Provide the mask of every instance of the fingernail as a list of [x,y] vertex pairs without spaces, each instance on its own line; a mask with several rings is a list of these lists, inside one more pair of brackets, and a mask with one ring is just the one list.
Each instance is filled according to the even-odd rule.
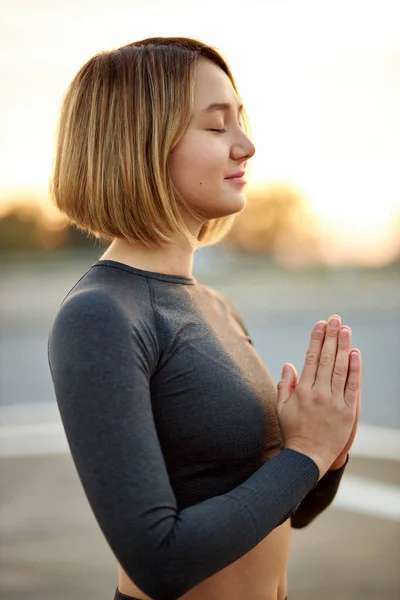
[[334,329],[338,329],[340,325],[340,321],[336,318],[335,318],[329,321],[329,323],[330,327]]
[[348,338],[350,333],[348,329],[346,328],[341,328],[340,334],[340,338],[343,339],[343,340]]
[[318,321],[316,325],[316,330],[319,331],[324,331],[326,326],[326,322],[322,321]]
[[353,352],[352,354],[351,352],[351,360],[354,362],[358,362],[360,357],[359,358],[359,354],[357,352]]

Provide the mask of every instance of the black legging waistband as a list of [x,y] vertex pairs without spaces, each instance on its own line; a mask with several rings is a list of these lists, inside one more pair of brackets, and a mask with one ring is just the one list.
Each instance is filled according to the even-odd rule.
[[[120,592],[117,587],[114,598],[113,600],[141,600],[131,596],[128,596]],[[286,596],[285,600],[288,600],[288,597]]]
[[114,599],[112,600],[141,600],[131,596],[128,596],[120,592],[117,587],[115,592]]

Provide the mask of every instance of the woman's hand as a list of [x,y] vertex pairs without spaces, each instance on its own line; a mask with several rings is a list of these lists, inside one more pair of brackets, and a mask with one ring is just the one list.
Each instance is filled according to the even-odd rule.
[[357,403],[356,416],[351,434],[345,446],[339,455],[332,464],[328,470],[336,470],[341,468],[345,464],[347,457],[347,455],[351,448],[353,444],[355,437],[358,425],[361,405],[361,392],[359,392]]
[[[361,392],[359,392],[357,403],[356,415],[352,431],[346,445],[329,468],[329,470],[336,470],[341,468],[346,463],[347,456],[354,442],[358,426],[361,406]],[[288,396],[286,397],[289,399],[297,385],[298,377],[295,367],[289,363],[285,363],[290,366],[290,370],[286,376],[282,381],[285,379],[285,383]],[[282,394],[284,394],[285,387],[282,385]]]
[[[278,414],[286,447],[297,449],[314,458],[313,451],[318,458],[336,447],[333,456],[328,465],[322,460],[323,471],[340,468],[344,463],[355,438],[360,412],[361,354],[357,349],[351,349],[351,329],[345,326],[335,331],[323,321],[321,330],[313,329],[300,382],[300,390],[296,369],[289,362],[284,365],[287,369],[278,385]],[[359,356],[359,361],[350,361],[350,357],[353,353]],[[340,321],[340,317],[333,315],[330,320],[335,319]],[[293,402],[292,414],[287,410]],[[344,338],[340,336],[341,331],[347,332]],[[342,414],[342,419],[337,413],[338,407]],[[298,421],[298,431],[296,431],[296,416]],[[320,436],[325,427],[325,436]]]

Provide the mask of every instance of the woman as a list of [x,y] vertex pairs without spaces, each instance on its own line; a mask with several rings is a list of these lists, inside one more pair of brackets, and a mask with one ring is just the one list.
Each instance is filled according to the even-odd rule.
[[99,260],[81,277],[61,304],[49,336],[49,360],[57,401],[75,465],[93,512],[120,566],[115,599],[166,600],[285,600],[291,526],[304,527],[334,499],[358,423],[361,356],[355,349],[356,360],[350,362],[351,332],[336,314],[313,328],[301,378],[290,363],[277,388],[254,348],[239,314],[224,296],[192,278],[193,250],[221,239],[231,226],[233,217],[245,207],[244,172],[255,149],[247,134],[244,110],[230,69],[216,50],[200,42],[184,38],[151,38],[94,56],[81,68],[69,87],[63,103],[51,191],[57,205],[78,228],[111,243]]

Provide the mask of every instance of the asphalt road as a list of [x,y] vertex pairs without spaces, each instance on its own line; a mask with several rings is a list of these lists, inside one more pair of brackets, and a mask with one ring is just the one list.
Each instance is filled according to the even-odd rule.
[[[22,457],[0,459],[0,479],[2,483],[0,498],[0,594],[1,600],[112,600],[116,582],[116,561],[102,535],[91,512],[79,482],[70,455]],[[288,575],[290,600],[398,600],[400,593],[400,521],[387,518],[379,518],[331,507],[321,514],[307,527],[301,530],[293,530]],[[398,464],[352,458],[345,476],[362,475],[381,482],[400,484]]]
[[[249,269],[229,267],[225,272],[218,272],[214,275],[197,275],[198,279],[207,283],[224,292],[239,309],[260,355],[276,382],[280,378],[283,362],[292,362],[300,375],[304,360],[304,355],[313,323],[334,313],[341,314],[342,322],[351,326],[353,333],[353,346],[360,348],[363,358],[362,410],[360,422],[369,424],[400,429],[400,368],[400,277],[355,272],[332,273],[325,276],[290,274],[273,270]],[[45,267],[41,264],[11,263],[1,269],[0,316],[1,404],[17,406],[32,403],[54,402],[54,394],[47,362],[47,336],[53,319],[62,300],[72,286],[94,261],[90,256],[80,260],[48,263]]]
[[[316,320],[337,312],[353,331],[353,345],[360,348],[364,357],[361,423],[388,428],[396,435],[400,429],[400,309],[400,279],[393,274],[335,271],[323,275],[284,273],[277,270],[230,264],[214,272],[195,273],[197,278],[223,291],[238,307],[249,329],[256,347],[275,380],[279,380],[283,362],[292,362],[300,374],[311,327]],[[0,457],[0,599],[7,600],[111,600],[116,584],[116,562],[98,528],[82,490],[69,454],[44,454]],[[400,596],[400,520],[396,511],[362,511],[361,506],[335,503],[304,530],[293,530],[289,575],[289,600],[397,600]],[[53,389],[47,363],[47,335],[60,302],[72,286],[97,257],[88,256],[72,261],[51,261],[47,263],[11,261],[0,266],[0,427],[10,432],[14,424],[53,422],[56,408]],[[363,499],[385,504],[385,494],[398,499],[400,480],[399,461],[351,457],[341,488],[358,481],[371,483]],[[7,444],[6,437],[0,437],[1,444]]]

